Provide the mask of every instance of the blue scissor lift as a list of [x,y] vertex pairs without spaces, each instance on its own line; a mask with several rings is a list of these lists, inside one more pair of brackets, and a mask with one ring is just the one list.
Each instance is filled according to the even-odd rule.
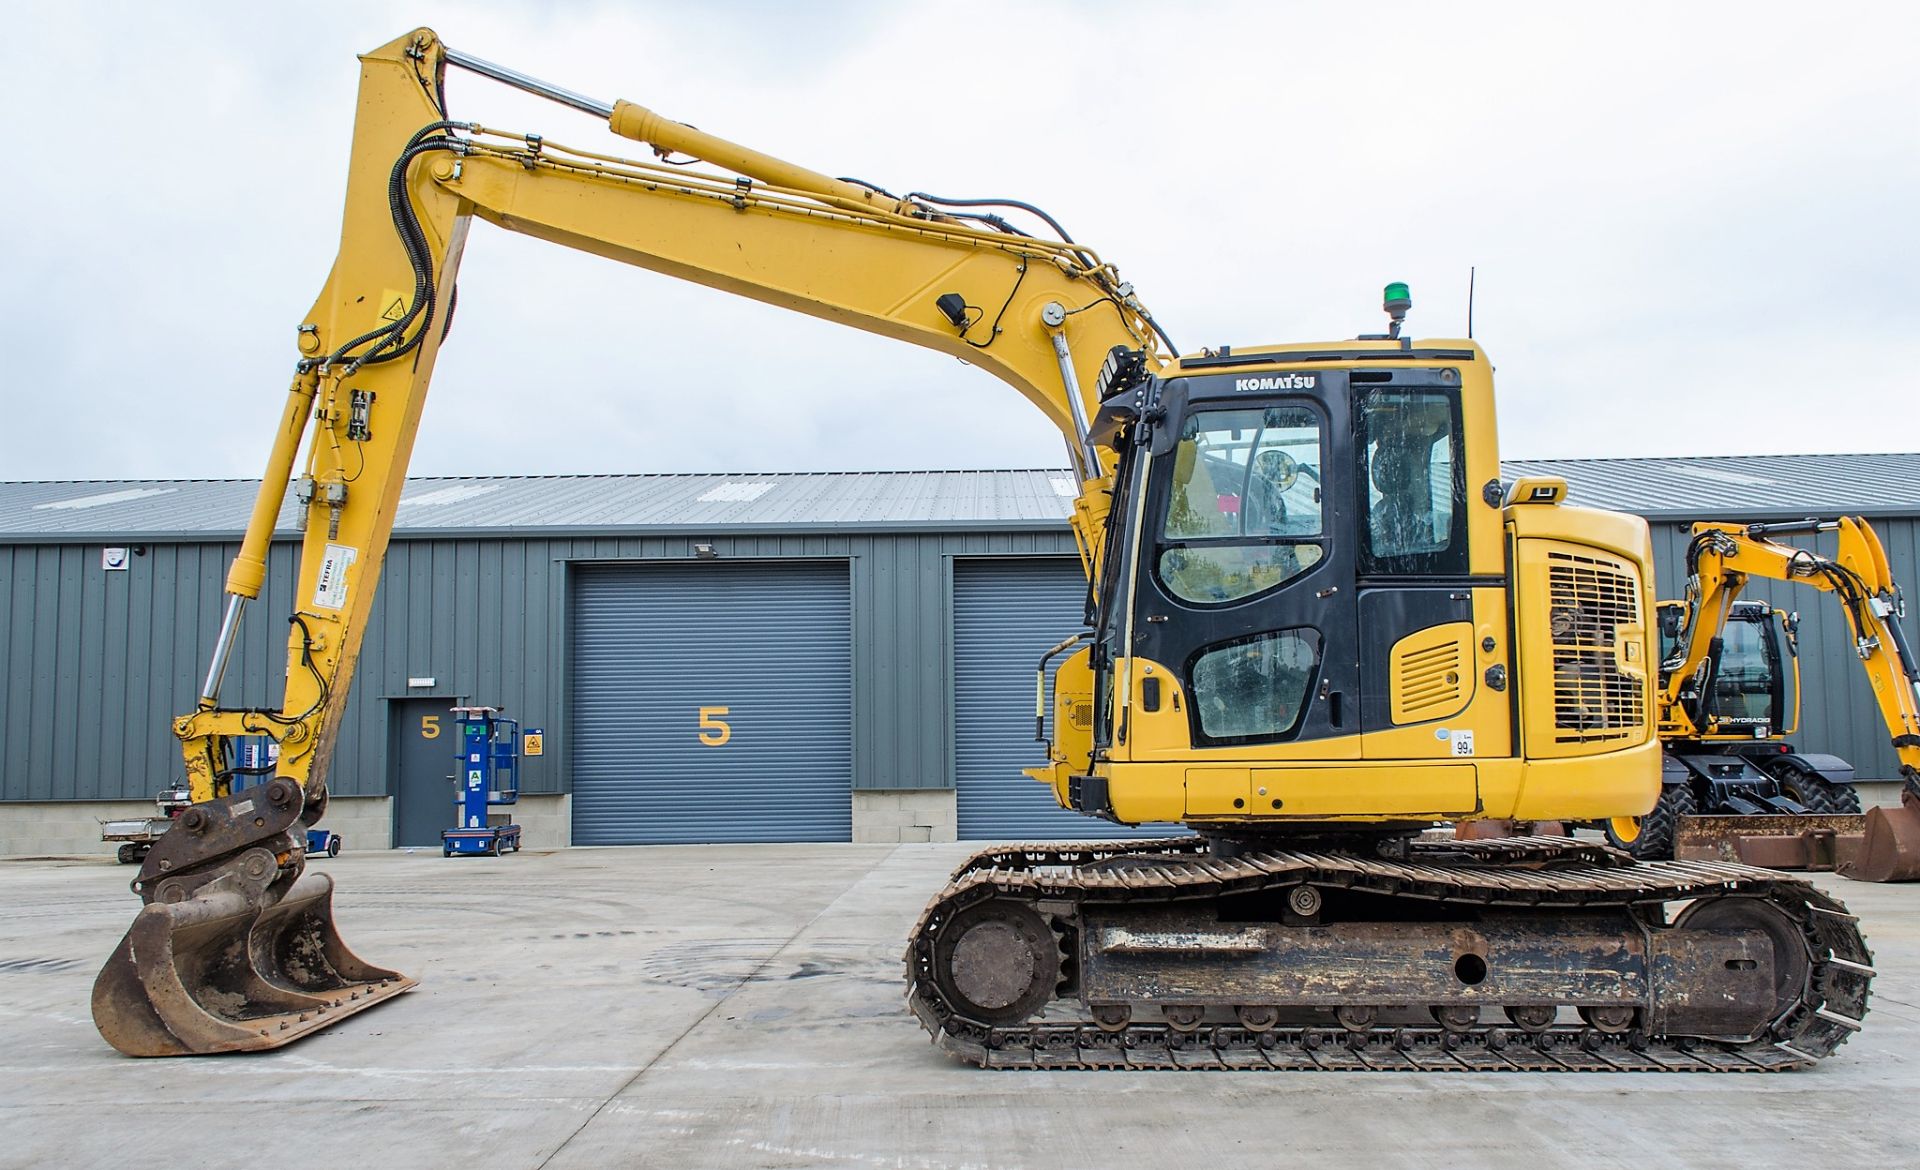
[[497,855],[520,848],[521,827],[514,823],[491,824],[490,807],[516,804],[518,796],[519,728],[517,721],[503,717],[499,707],[454,707],[462,750],[456,775],[458,786],[455,804],[458,814],[458,827],[443,831],[443,856],[466,855]]

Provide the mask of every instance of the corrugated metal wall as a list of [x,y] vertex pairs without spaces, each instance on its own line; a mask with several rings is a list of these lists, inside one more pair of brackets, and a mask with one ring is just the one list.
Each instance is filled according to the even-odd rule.
[[[523,792],[562,792],[569,762],[565,728],[566,610],[570,562],[691,560],[695,541],[714,544],[721,558],[847,559],[852,593],[854,787],[875,789],[941,789],[951,784],[945,556],[1071,553],[1071,536],[1060,531],[1034,532],[507,539],[397,539],[391,543],[329,782],[342,795],[381,795],[387,791],[386,700],[421,694],[453,695],[497,705],[549,734],[548,755],[524,761]],[[125,573],[101,570],[99,544],[0,545],[0,800],[143,799],[181,772],[170,720],[190,707],[217,629],[223,580],[236,543],[150,544]],[[251,606],[223,697],[233,704],[264,705],[279,700],[295,546],[282,541],[271,551],[267,596]],[[433,677],[432,690],[407,690],[408,677]]]
[[[1897,779],[1898,763],[1836,600],[1812,587],[1753,580],[1742,595],[1803,616],[1800,630],[1801,726],[1792,741],[1804,750],[1831,752],[1852,761],[1861,779]],[[1872,522],[1886,548],[1895,580],[1903,584],[1913,604],[1904,623],[1910,639],[1920,642],[1920,519],[1875,518]],[[1689,539],[1687,522],[1652,521],[1659,598],[1681,598],[1685,589],[1685,550]],[[1837,541],[1828,533],[1811,540],[1798,535],[1781,538],[1834,556]],[[1739,516],[1714,516],[1715,520],[1741,520]]]
[[[854,787],[942,789],[950,784],[949,645],[944,557],[1071,553],[1066,531],[1028,533],[396,540],[391,547],[331,780],[343,796],[386,792],[386,699],[408,696],[408,676],[435,677],[434,691],[497,704],[552,735],[564,726],[566,565],[571,561],[689,559],[696,539],[715,544],[722,557],[849,559],[853,600]],[[169,721],[190,706],[216,631],[222,581],[236,544],[153,544],[123,572],[102,571],[98,543],[0,545],[0,800],[141,799],[181,772]],[[1802,612],[1804,717],[1799,743],[1852,758],[1863,777],[1893,777],[1898,770],[1835,608],[1809,588],[1756,584],[1749,594]],[[272,548],[267,597],[251,608],[225,694],[234,703],[262,704],[278,700],[291,592],[292,544]],[[1876,518],[1899,579],[1920,590],[1920,520]],[[1665,519],[1653,524],[1662,597],[1680,593],[1685,531]],[[528,793],[561,792],[569,747],[562,735],[544,757],[527,761],[523,782]],[[1920,612],[1908,618],[1909,632],[1920,636]]]

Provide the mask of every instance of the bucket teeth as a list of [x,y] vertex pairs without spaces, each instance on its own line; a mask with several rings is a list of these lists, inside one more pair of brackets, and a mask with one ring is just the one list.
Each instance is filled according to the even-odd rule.
[[239,891],[211,888],[178,904],[152,903],[143,908],[97,977],[92,999],[95,1024],[110,1045],[130,1056],[160,1056],[274,1049],[411,988],[417,981],[360,960],[342,941],[333,922],[331,877],[311,872],[300,877],[277,903],[256,907]]

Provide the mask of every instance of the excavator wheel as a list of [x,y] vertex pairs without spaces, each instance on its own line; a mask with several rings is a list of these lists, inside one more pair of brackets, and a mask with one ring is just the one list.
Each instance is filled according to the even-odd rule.
[[1780,768],[1775,774],[1784,794],[1805,806],[1810,812],[1820,814],[1858,814],[1862,811],[1858,793],[1851,785],[1836,784],[1810,771],[1788,765]]
[[1655,807],[1643,817],[1614,818],[1604,823],[1609,843],[1627,851],[1638,860],[1665,860],[1672,859],[1675,837],[1681,817],[1697,815],[1699,811],[1697,801],[1690,787],[1684,784],[1664,785]]

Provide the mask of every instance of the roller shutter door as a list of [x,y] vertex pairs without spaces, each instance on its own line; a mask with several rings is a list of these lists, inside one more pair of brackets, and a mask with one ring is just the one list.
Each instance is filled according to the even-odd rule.
[[1093,839],[1167,835],[1181,830],[1164,824],[1131,829],[1060,808],[1047,788],[1021,773],[1041,760],[1041,746],[1033,741],[1033,679],[1040,653],[1083,627],[1086,582],[1076,558],[1035,558],[1019,560],[956,560],[954,567],[954,634],[955,760],[958,836],[964,840]]
[[844,564],[700,564],[580,566],[573,577],[571,636],[573,841],[581,845],[732,842],[847,841],[851,836],[851,676],[848,572]]

